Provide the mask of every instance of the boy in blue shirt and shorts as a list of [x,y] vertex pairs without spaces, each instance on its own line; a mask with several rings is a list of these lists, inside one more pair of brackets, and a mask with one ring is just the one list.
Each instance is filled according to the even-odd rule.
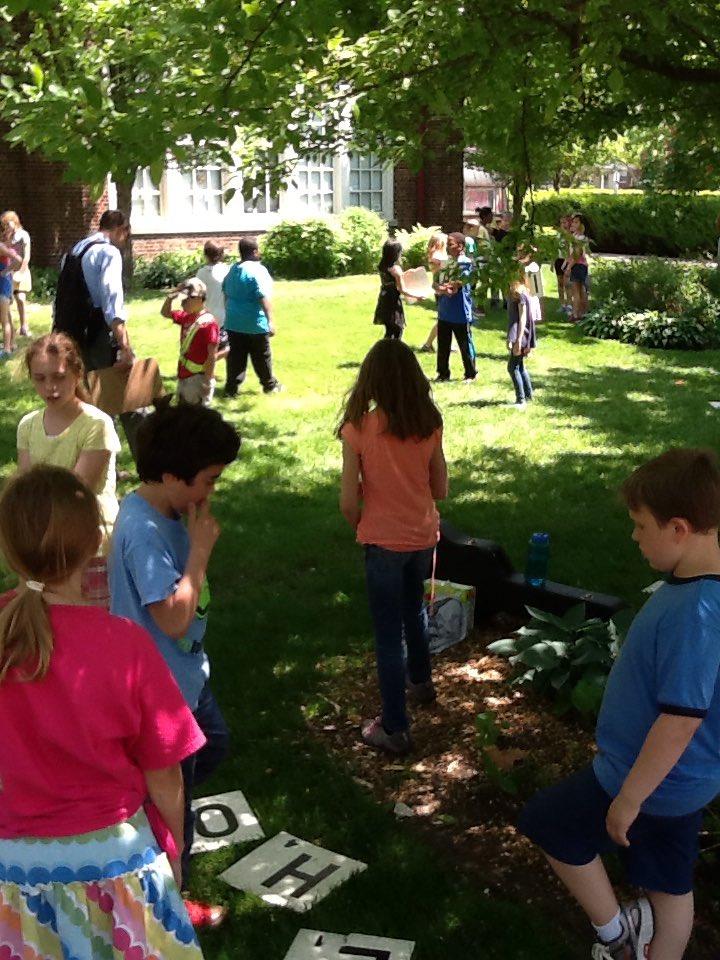
[[[596,729],[597,752],[592,766],[535,795],[522,811],[518,829],[540,846],[554,871],[587,914],[599,936],[591,955],[598,960],[682,960],[693,925],[693,875],[703,808],[720,793],[720,524],[720,468],[712,450],[672,449],[635,470],[620,489],[634,525],[633,538],[652,567],[669,576],[636,616],[609,677]],[[616,847],[620,850],[628,880],[647,894],[621,907],[616,898],[600,856]]]

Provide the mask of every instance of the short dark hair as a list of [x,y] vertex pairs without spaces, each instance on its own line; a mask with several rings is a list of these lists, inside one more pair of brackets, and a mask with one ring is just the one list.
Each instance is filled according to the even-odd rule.
[[258,249],[258,241],[256,237],[243,237],[239,240],[238,247],[241,260],[246,260],[251,258]]
[[124,212],[120,210],[106,210],[102,215],[99,222],[99,230],[110,230],[122,227],[129,227],[129,222],[128,218]]
[[224,259],[224,247],[218,243],[212,240],[207,240],[204,245],[204,254],[209,261],[214,264],[218,263]]
[[720,465],[713,450],[699,448],[673,448],[637,468],[620,487],[620,496],[630,510],[648,509],[660,525],[665,525],[674,517],[687,520],[696,532],[706,532],[720,526]]
[[168,473],[190,484],[201,470],[214,465],[229,464],[236,459],[241,443],[241,437],[234,427],[227,423],[218,412],[202,405],[186,404],[169,404],[144,419],[137,432],[137,469],[140,480],[144,482],[161,482],[164,473]]
[[493,216],[492,207],[488,206],[477,208],[476,211],[481,220],[492,220]]

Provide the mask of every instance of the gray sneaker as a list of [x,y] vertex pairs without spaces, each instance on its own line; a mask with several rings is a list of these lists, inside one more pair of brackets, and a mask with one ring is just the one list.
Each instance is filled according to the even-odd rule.
[[408,689],[417,704],[422,705],[428,705],[435,702],[437,698],[437,693],[432,679],[423,682],[415,683],[408,681]]
[[647,898],[642,897],[621,906],[621,922],[623,929],[622,935],[608,944],[597,943],[592,947],[592,960],[646,960],[649,956],[649,949],[654,933],[654,926],[652,908]]
[[395,755],[404,755],[412,749],[412,741],[409,732],[399,731],[388,733],[381,724],[381,717],[364,721],[361,725],[361,737],[364,742],[369,745]]

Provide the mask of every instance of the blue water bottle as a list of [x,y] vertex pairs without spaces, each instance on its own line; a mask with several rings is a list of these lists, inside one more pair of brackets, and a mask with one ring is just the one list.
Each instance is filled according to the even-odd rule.
[[527,583],[537,588],[541,588],[545,586],[548,570],[550,537],[548,533],[542,532],[534,532],[528,543],[528,550],[525,577]]

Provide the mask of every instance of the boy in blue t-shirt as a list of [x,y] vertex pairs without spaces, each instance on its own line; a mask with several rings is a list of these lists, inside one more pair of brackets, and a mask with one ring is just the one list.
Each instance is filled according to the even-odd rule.
[[[182,763],[185,798],[184,833],[185,844],[180,858],[185,887],[194,825],[191,803],[193,786],[208,778],[228,752],[228,730],[208,683],[209,665],[204,645],[210,596],[206,578],[207,565],[221,529],[210,511],[209,500],[224,467],[235,460],[241,443],[238,433],[217,412],[201,405],[181,404],[160,409],[145,419],[137,432],[137,470],[142,484],[123,499],[114,528],[109,561],[111,613],[136,621],[149,632],[165,660],[206,738],[205,746]],[[194,926],[214,926],[223,918],[224,909],[185,900]]]
[[[472,335],[473,304],[471,286],[456,277],[469,275],[472,270],[472,262],[465,254],[465,237],[460,231],[448,234],[447,243],[448,262],[436,277],[433,288],[437,296],[438,318],[437,381],[446,382],[451,379],[449,362],[451,343],[454,334],[463,363],[465,381],[470,382],[476,378],[475,351]],[[455,279],[448,279],[449,273]]]
[[[598,960],[682,960],[693,924],[693,876],[703,809],[720,791],[720,520],[720,467],[712,450],[672,449],[635,470],[622,486],[621,493],[634,524],[633,537],[651,566],[669,576],[636,616],[608,680],[596,730],[598,752],[592,766],[535,795],[523,810],[518,828],[541,847],[553,869],[590,918],[599,939],[591,954]],[[646,890],[647,896],[620,907],[599,855],[619,846],[629,882]]]

